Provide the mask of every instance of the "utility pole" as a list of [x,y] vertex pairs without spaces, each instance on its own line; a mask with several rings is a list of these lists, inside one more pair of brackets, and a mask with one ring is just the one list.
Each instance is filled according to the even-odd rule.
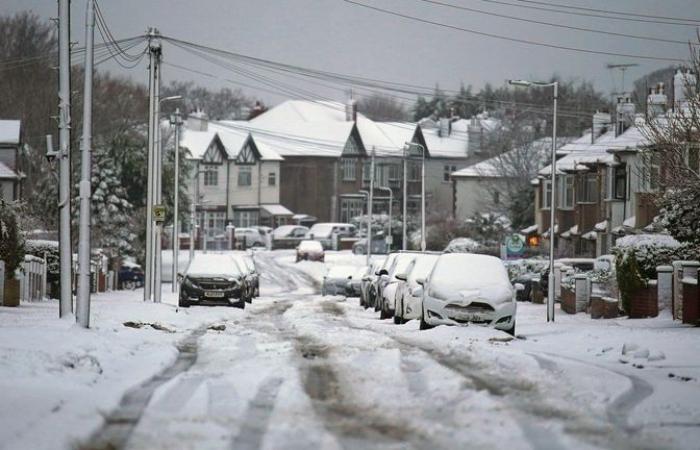
[[86,38],[83,111],[83,132],[81,144],[81,179],[79,188],[80,204],[79,229],[78,270],[78,280],[76,305],[77,321],[79,325],[85,328],[89,327],[90,310],[91,272],[90,268],[91,240],[91,162],[92,140],[92,101],[93,77],[95,12],[94,7],[94,0],[87,0],[86,19]]
[[59,253],[60,275],[60,294],[59,317],[69,316],[73,311],[72,286],[72,257],[71,234],[71,172],[70,139],[71,118],[70,111],[71,89],[70,82],[70,0],[58,0],[59,32],[59,153]]
[[156,130],[158,123],[156,114],[159,101],[157,89],[158,68],[161,54],[161,47],[156,29],[152,28],[148,30],[149,48],[149,118],[148,141],[148,162],[146,218],[146,266],[144,288],[144,302],[152,299],[153,290],[154,260],[154,223],[153,208],[155,197],[156,143]]
[[[159,54],[155,72],[155,96],[156,98],[154,120],[155,144],[155,175],[155,187],[154,200],[156,205],[162,205],[162,146],[160,120],[161,110],[160,85],[161,71],[160,58],[161,54]],[[154,234],[154,257],[153,298],[154,302],[161,303],[162,285],[162,237],[163,221],[158,221],[155,225]]]
[[407,146],[403,146],[403,183],[402,214],[402,250],[407,250],[407,154]]
[[371,256],[372,238],[372,224],[373,202],[374,178],[375,160],[375,156],[376,152],[373,146],[371,155],[370,172],[369,201],[368,199],[368,230],[367,243],[368,241],[367,250],[367,265],[370,265]]
[[180,132],[180,126],[183,124],[180,113],[179,108],[177,108],[173,117],[170,122],[175,127],[174,134],[175,147],[174,156],[175,160],[174,175],[174,200],[173,223],[173,234],[172,238],[173,256],[171,280],[172,284],[172,292],[177,292],[178,286],[177,281],[179,258],[179,232],[180,228],[179,213],[179,154]]
[[421,146],[420,147],[422,150],[422,167],[421,174],[422,178],[421,187],[421,204],[422,202],[421,211],[421,251],[426,252],[426,205],[425,182],[425,147]]

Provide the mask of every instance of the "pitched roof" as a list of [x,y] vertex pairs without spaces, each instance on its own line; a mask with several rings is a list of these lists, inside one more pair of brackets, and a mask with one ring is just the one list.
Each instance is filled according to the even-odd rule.
[[[212,142],[217,137],[221,140],[227,155],[227,159],[235,159],[249,139],[252,139],[251,134],[248,132],[217,124],[216,122],[209,122],[207,131],[197,131],[184,128],[180,143],[181,147],[187,148],[191,154],[190,159],[201,159]],[[279,161],[283,159],[273,148],[261,142],[254,140],[262,160],[267,161]]]
[[0,120],[0,144],[20,144],[21,120]]

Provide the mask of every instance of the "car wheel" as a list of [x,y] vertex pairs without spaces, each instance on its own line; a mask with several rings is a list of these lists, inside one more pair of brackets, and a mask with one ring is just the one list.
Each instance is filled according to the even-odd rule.
[[191,306],[190,305],[189,301],[179,298],[178,302],[178,306],[183,308],[187,308]]
[[243,300],[240,300],[238,303],[234,304],[231,305],[241,309],[245,309],[245,304],[247,303]]
[[515,320],[512,326],[512,327],[504,331],[512,336],[515,336],[515,331],[516,325]]
[[388,312],[385,308],[381,308],[380,313],[380,320],[384,320],[389,318],[391,317]]
[[403,316],[403,309],[402,302],[397,301],[393,317],[394,317],[394,323],[398,325],[405,323],[405,321],[402,316]]
[[423,308],[422,310],[420,320],[420,324],[419,329],[422,330],[426,330],[431,329],[434,327],[432,325],[428,324],[425,320],[425,312]]

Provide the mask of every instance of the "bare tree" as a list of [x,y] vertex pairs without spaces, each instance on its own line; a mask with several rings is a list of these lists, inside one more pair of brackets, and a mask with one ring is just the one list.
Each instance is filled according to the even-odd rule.
[[358,111],[375,121],[403,121],[407,120],[409,115],[404,106],[394,98],[385,95],[377,94],[360,99],[358,103]]

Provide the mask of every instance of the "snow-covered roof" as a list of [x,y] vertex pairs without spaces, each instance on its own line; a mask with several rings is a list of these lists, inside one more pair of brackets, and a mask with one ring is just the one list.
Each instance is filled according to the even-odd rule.
[[274,216],[283,215],[287,215],[292,216],[294,213],[282,205],[278,204],[264,204],[260,207],[269,214]]
[[0,120],[0,144],[19,144],[20,140],[21,124],[21,120]]
[[533,225],[527,227],[520,230],[521,233],[526,235],[537,231],[538,230],[538,226],[537,224],[533,224]]
[[260,154],[262,160],[267,161],[279,161],[283,159],[277,151],[271,146],[264,142],[258,142],[249,132],[213,122],[209,121],[206,131],[198,131],[185,128],[183,130],[180,143],[181,147],[187,148],[191,154],[190,159],[201,159],[215,138],[218,137],[223,145],[227,155],[228,159],[235,159],[246,143],[249,139],[253,139],[254,143]]
[[[557,173],[562,173],[579,170],[587,168],[586,164],[606,164],[614,162],[614,157],[606,151],[613,146],[616,138],[614,131],[608,131],[597,139],[592,145],[590,142],[590,133],[588,136],[588,144],[583,144],[584,137],[578,139],[569,145],[564,146],[561,150],[568,153],[556,162],[557,168]],[[546,176],[551,174],[551,164],[537,172],[542,176]]]
[[[514,165],[518,165],[517,159],[527,158],[541,161],[545,161],[551,149],[551,137],[537,139],[531,143],[531,147],[525,146],[511,150],[452,173],[452,177],[486,177],[490,178],[507,176],[503,171]],[[558,140],[558,144],[565,144],[571,138],[562,138]]]
[[598,223],[594,225],[594,230],[600,232],[606,232],[609,226],[609,224],[608,220],[604,220],[604,221]]

